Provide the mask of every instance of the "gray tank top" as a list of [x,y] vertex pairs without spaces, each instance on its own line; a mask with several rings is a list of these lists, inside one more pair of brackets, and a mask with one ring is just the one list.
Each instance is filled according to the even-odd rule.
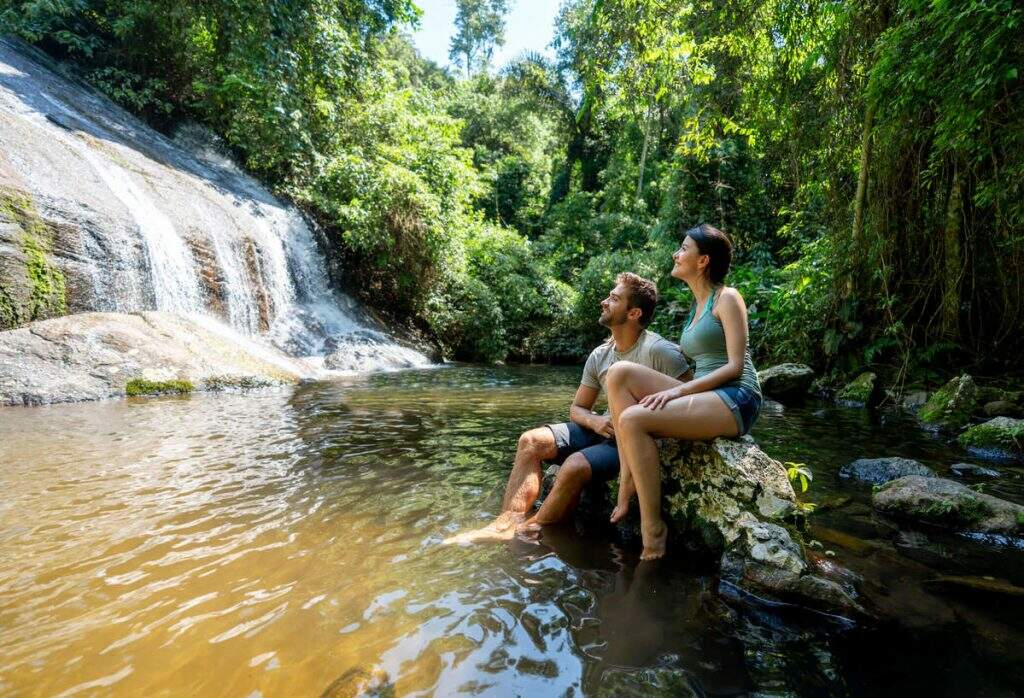
[[[700,378],[727,364],[728,360],[724,330],[720,322],[712,312],[718,288],[710,294],[703,314],[693,323],[696,306],[691,310],[680,339],[680,347],[688,359],[695,362],[694,378]],[[748,345],[744,352],[743,372],[740,377],[719,387],[733,386],[747,388],[759,396],[761,392],[757,374],[752,362]]]

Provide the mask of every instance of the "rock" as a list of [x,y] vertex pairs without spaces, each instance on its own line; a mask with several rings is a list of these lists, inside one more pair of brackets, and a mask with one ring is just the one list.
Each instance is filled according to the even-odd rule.
[[860,615],[866,613],[848,589],[836,582],[812,573],[799,546],[784,527],[776,524],[757,521],[752,515],[747,514],[737,522],[738,538],[724,554],[721,564],[722,579],[758,596],[766,596],[775,600],[804,604],[811,602],[817,609],[840,613]]
[[324,359],[323,366],[328,369],[339,371],[353,371],[357,372],[386,369],[400,369],[428,365],[428,359],[416,350],[398,344],[392,338],[371,330],[360,330],[332,341],[333,351]]
[[0,405],[31,405],[99,399],[143,393],[186,392],[195,389],[244,388],[295,382],[317,376],[311,365],[239,334],[215,321],[160,312],[131,314],[90,312],[35,322],[18,329],[0,332]]
[[901,403],[904,409],[913,412],[917,412],[927,401],[929,397],[928,391],[918,390],[909,392],[904,396]]
[[807,365],[795,363],[783,363],[758,372],[758,378],[763,394],[783,402],[790,400],[798,400],[806,395],[810,386],[814,379],[814,371]]
[[1011,456],[1019,456],[1024,455],[1024,420],[1005,417],[996,417],[986,422],[971,427],[958,437],[959,443],[966,448],[973,450],[992,451]]
[[924,585],[929,588],[943,591],[964,592],[986,596],[1024,598],[1024,587],[1017,586],[1006,580],[989,577],[965,576],[941,576],[936,578],[923,581]]
[[998,417],[1002,416],[1020,418],[1024,412],[1021,407],[1014,403],[1007,400],[996,400],[984,404],[982,410],[986,416],[993,417]]
[[958,463],[952,465],[950,468],[953,473],[961,477],[1000,477],[999,471],[968,463]]
[[1013,403],[1020,405],[1024,400],[1024,391],[1006,390],[1000,388],[989,386],[978,386],[978,401],[983,404],[991,402],[1004,401]]
[[793,512],[796,498],[783,465],[765,455],[749,436],[738,439],[716,439],[711,442],[659,440],[662,462],[664,505],[673,530],[721,557],[722,578],[742,589],[761,597],[798,604],[832,612],[862,613],[853,591],[833,581],[816,575],[805,559],[801,543],[784,527],[777,522]]
[[877,394],[877,375],[871,372],[865,372],[844,387],[836,396],[836,401],[843,405],[862,407],[869,406],[873,404]]
[[966,374],[952,379],[945,385],[933,394],[918,413],[919,418],[924,422],[941,428],[953,430],[959,429],[968,423],[977,406],[978,400],[978,390],[971,376]]
[[927,523],[963,531],[1019,535],[1024,515],[1024,507],[986,494],[980,493],[952,480],[911,475],[885,484],[873,493],[872,504],[879,511]]
[[858,459],[842,467],[839,472],[840,478],[855,479],[877,485],[909,475],[917,475],[925,477],[935,477],[934,471],[928,467],[914,460],[900,457],[888,457],[875,459]]

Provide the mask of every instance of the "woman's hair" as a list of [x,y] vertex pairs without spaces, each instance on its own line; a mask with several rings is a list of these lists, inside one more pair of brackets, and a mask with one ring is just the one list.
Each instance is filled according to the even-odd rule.
[[725,233],[710,225],[702,223],[684,232],[684,237],[688,236],[695,241],[700,254],[710,256],[708,271],[711,282],[716,285],[722,283],[730,268],[732,252],[732,245],[730,239]]

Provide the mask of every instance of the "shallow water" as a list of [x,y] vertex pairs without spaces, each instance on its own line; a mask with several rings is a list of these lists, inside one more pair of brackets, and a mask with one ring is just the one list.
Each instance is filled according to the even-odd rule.
[[[855,626],[791,608],[769,608],[720,587],[713,570],[692,566],[679,554],[662,564],[637,567],[637,548],[599,525],[552,527],[539,545],[519,541],[462,548],[439,545],[444,536],[485,522],[497,512],[517,436],[524,428],[563,419],[578,378],[578,369],[465,367],[388,374],[243,395],[216,394],[3,410],[0,421],[0,691],[8,695],[244,695],[593,695],[868,695],[927,692],[938,695],[1013,695],[1024,672],[1021,599],[954,595],[927,587],[938,574],[992,575],[1024,585],[1021,551],[923,531],[901,531],[868,510],[869,491],[837,480],[836,469],[856,456],[912,456],[946,474],[949,464],[971,458],[901,417],[817,406],[766,412],[753,434],[770,456],[809,463],[816,477],[806,499],[821,503],[810,531],[857,573],[889,616],[870,626]],[[1011,464],[996,464],[1003,475],[985,491],[1024,502],[1022,472]]]

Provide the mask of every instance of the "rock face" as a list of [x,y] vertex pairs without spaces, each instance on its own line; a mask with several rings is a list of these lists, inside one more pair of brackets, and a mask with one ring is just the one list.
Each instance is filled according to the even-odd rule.
[[952,379],[944,386],[933,394],[926,404],[920,409],[918,416],[924,422],[944,429],[955,430],[960,428],[968,423],[978,404],[978,388],[970,375],[963,375]]
[[872,502],[874,507],[883,512],[927,523],[964,531],[1006,534],[1019,534],[1022,529],[1021,522],[1024,518],[1024,507],[971,489],[962,484],[948,479],[909,476],[889,482],[873,493]]
[[691,541],[698,541],[707,549],[722,556],[721,571],[724,580],[756,595],[836,612],[861,613],[854,591],[814,573],[804,557],[802,546],[779,521],[794,510],[796,498],[783,466],[760,450],[749,436],[737,440],[720,438],[710,442],[660,440],[664,504],[674,530]]
[[223,325],[201,318],[188,318],[160,312],[147,312],[136,314],[106,313],[84,313],[35,322],[18,329],[0,332],[0,405],[30,405],[100,399],[135,394],[244,387],[295,382],[315,376],[316,371],[305,362],[237,334]]
[[961,445],[967,448],[985,451],[994,451],[1011,456],[1019,456],[1024,455],[1024,420],[1005,417],[996,417],[984,423],[970,427],[958,439]]
[[899,457],[889,457],[874,459],[858,459],[842,467],[839,472],[840,478],[854,479],[878,485],[909,475],[917,475],[925,477],[935,477],[935,473],[931,469],[915,460]]
[[1001,416],[1019,418],[1024,412],[1017,404],[1008,400],[995,400],[984,404],[983,409],[984,414],[990,417],[997,417]]
[[799,399],[806,395],[815,375],[812,369],[804,364],[792,363],[783,363],[758,372],[758,377],[763,394],[782,402]]
[[877,395],[877,375],[871,372],[865,372],[844,387],[836,396],[836,400],[843,405],[864,407],[873,404]]
[[1001,476],[999,471],[974,464],[968,463],[957,463],[950,466],[951,471],[959,477],[981,477],[992,478]]

